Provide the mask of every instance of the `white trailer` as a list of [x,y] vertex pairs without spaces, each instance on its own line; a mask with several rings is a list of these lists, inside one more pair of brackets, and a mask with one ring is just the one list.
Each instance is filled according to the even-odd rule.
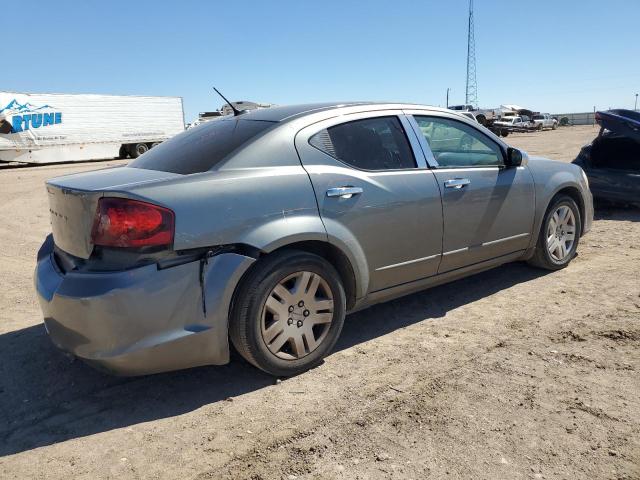
[[45,163],[136,157],[158,144],[185,129],[182,99],[178,97],[157,97],[80,94],[36,94],[0,91],[0,161],[9,162]]

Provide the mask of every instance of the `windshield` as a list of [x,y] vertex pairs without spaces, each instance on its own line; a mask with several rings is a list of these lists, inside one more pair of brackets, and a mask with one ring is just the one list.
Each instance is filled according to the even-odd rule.
[[230,117],[224,119],[208,121],[189,129],[160,144],[130,163],[129,167],[169,172],[180,174],[200,173],[210,170],[227,157],[230,153],[271,127],[277,122],[254,120],[247,120],[236,117]]

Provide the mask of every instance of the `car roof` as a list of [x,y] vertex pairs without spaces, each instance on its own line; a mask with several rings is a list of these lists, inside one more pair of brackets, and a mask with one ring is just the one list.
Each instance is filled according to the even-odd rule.
[[447,111],[446,109],[414,104],[402,104],[390,102],[378,102],[353,101],[349,102],[332,102],[277,106],[268,108],[253,110],[242,114],[242,118],[250,120],[259,120],[277,122],[283,122],[320,112],[352,107],[364,106],[369,106],[382,108],[386,107],[393,108],[421,108],[435,110]]

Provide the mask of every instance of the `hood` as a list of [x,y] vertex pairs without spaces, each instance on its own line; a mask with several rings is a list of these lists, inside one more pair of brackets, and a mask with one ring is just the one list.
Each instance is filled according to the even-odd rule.
[[596,112],[595,118],[597,123],[602,127],[610,131],[623,136],[628,137],[640,143],[640,112],[622,109],[615,109],[613,110]]

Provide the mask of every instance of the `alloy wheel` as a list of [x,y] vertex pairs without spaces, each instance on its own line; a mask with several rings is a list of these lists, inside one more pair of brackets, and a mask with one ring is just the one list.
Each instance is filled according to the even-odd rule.
[[270,352],[281,359],[290,360],[300,359],[317,349],[327,337],[334,315],[334,302],[331,290],[327,282],[319,274],[307,271],[302,271],[291,274],[277,283],[268,296],[262,309],[261,322],[262,339]]
[[575,242],[576,228],[576,222],[574,213],[567,205],[561,205],[556,209],[549,222],[547,230],[547,249],[552,259],[557,262],[563,262],[572,250]]

